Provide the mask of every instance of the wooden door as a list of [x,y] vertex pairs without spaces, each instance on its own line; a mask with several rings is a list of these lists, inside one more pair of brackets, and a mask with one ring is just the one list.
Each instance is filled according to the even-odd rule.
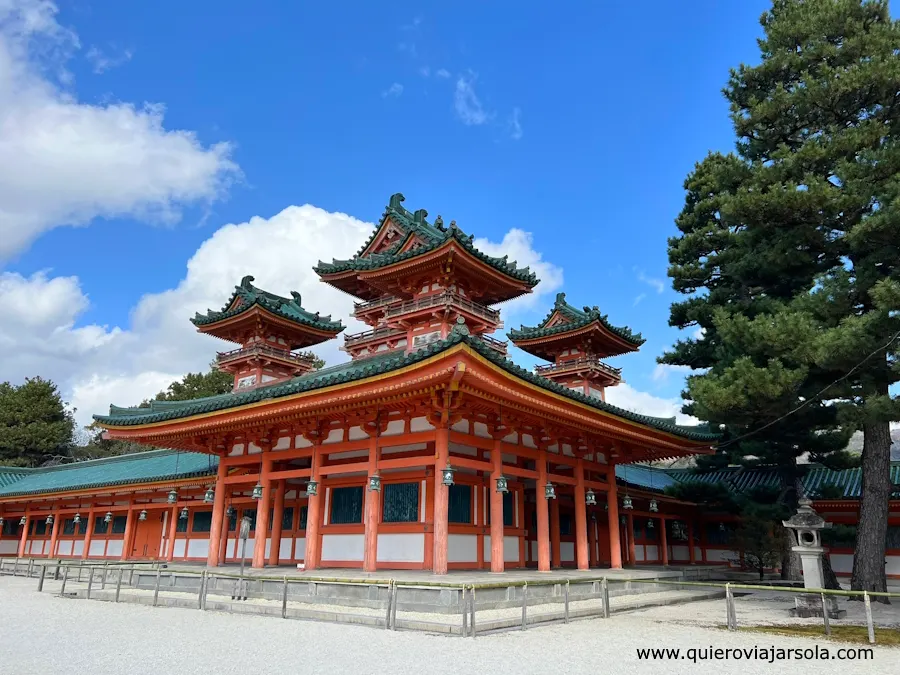
[[157,512],[149,512],[146,521],[138,521],[135,533],[133,546],[130,557],[141,559],[156,559],[160,557],[160,549],[163,526],[162,520],[163,516],[163,511]]

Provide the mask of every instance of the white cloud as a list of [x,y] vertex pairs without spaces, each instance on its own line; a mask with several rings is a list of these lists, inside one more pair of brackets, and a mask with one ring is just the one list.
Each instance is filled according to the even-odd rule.
[[420,67],[418,71],[420,75],[426,78],[430,76],[431,72],[431,71],[428,65]]
[[108,70],[126,64],[133,56],[132,50],[125,50],[117,55],[110,55],[102,51],[95,46],[92,46],[85,55],[86,59],[91,63],[95,74],[102,74]]
[[485,110],[474,89],[476,77],[472,74],[468,77],[460,76],[457,80],[454,95],[454,108],[459,119],[467,126],[476,126],[486,124],[493,118],[493,114]]
[[510,136],[513,140],[520,140],[523,135],[523,130],[520,119],[521,113],[521,109],[515,106],[508,121],[508,125]]
[[447,79],[451,77],[451,73],[447,70],[442,67],[435,72],[435,76],[443,79]]
[[[35,374],[54,380],[77,411],[76,417],[80,424],[89,423],[91,414],[104,412],[110,403],[134,405],[156,393],[187,372],[205,370],[218,352],[231,348],[227,343],[197,333],[189,319],[198,311],[221,307],[243,275],[254,275],[256,285],[284,296],[294,290],[300,293],[305,308],[342,319],[351,333],[365,328],[351,317],[353,298],[321,282],[311,268],[320,260],[350,257],[369,235],[374,225],[341,213],[331,213],[310,205],[289,207],[269,218],[255,217],[244,223],[225,225],[212,234],[187,261],[183,279],[171,289],[141,297],[130,313],[130,324],[121,328],[77,323],[91,303],[75,277],[51,277],[43,272],[28,278],[12,273],[0,274],[0,307],[4,308],[4,319],[0,324],[0,350],[17,358],[0,360],[0,381],[20,381]],[[544,260],[533,248],[530,234],[515,229],[508,232],[500,243],[480,240],[475,244],[491,255],[508,255],[522,266],[530,265],[542,279],[535,294],[503,306],[504,317],[516,312],[516,308],[539,302],[562,286],[562,270]],[[337,349],[344,341],[339,337],[314,349],[330,363],[339,363],[348,357]]]
[[543,309],[547,302],[546,298],[560,289],[563,284],[563,269],[543,259],[542,254],[533,248],[533,234],[514,227],[506,233],[501,243],[495,243],[483,238],[476,239],[473,244],[486,254],[494,256],[508,256],[509,261],[516,261],[519,268],[530,267],[536,274],[540,281],[531,294],[524,295],[503,304],[504,317],[508,320],[511,315],[537,307]]
[[641,293],[637,296],[636,296],[633,302],[633,306],[637,306],[640,302],[646,298],[646,293]]
[[704,338],[705,332],[705,328],[698,326],[691,335],[692,338],[696,340],[700,340]]
[[165,129],[163,105],[116,102],[96,106],[78,101],[76,94],[64,87],[71,79],[64,66],[79,43],[76,35],[56,22],[56,6],[47,0],[0,0],[0,261],[26,249],[32,241],[46,231],[64,225],[86,225],[97,217],[124,217],[172,223],[178,220],[185,204],[208,203],[222,197],[231,182],[239,175],[229,143],[203,145],[191,131]]
[[652,379],[657,382],[664,382],[668,381],[669,376],[673,374],[677,374],[685,376],[693,372],[693,370],[690,366],[684,365],[656,364],[652,375]]
[[681,408],[684,402],[680,399],[666,399],[654,396],[650,394],[636,390],[626,383],[623,383],[606,389],[606,399],[608,403],[624,409],[655,417],[675,417],[678,424],[694,425],[698,423],[697,419],[682,413]]
[[665,286],[665,282],[659,279],[647,276],[642,270],[635,269],[638,280],[650,286],[655,289],[657,293],[663,293]]
[[404,89],[403,85],[395,82],[388,89],[384,90],[381,94],[383,98],[392,97],[398,97],[403,94]]

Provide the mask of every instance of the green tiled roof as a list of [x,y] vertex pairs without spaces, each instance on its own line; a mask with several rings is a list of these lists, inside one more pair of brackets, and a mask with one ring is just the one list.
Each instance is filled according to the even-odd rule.
[[666,488],[674,485],[678,482],[666,472],[654,467],[638,464],[616,464],[615,469],[617,482],[639,488],[647,489],[651,491],[661,492]]
[[[599,321],[606,329],[637,348],[645,342],[640,333],[633,333],[628,327],[616,327],[609,323],[607,315],[601,314],[597,307],[585,307],[580,310],[566,302],[565,293],[559,293],[550,312],[538,326],[532,327],[521,326],[518,330],[514,329],[509,331],[507,335],[513,341],[530,339],[555,335],[582,328],[595,321]],[[569,322],[547,327],[548,323],[557,311],[568,318]]]
[[[518,268],[516,262],[508,260],[508,256],[498,257],[489,256],[475,248],[472,235],[467,235],[453,222],[446,228],[440,216],[431,224],[426,221],[427,211],[421,209],[411,213],[402,206],[404,196],[399,193],[392,196],[376,230],[353,258],[346,260],[333,260],[329,264],[320,260],[313,270],[322,276],[347,271],[364,271],[377,269],[426,254],[453,239],[475,257],[498,271],[531,287],[537,285],[539,280],[529,267]],[[388,217],[404,232],[404,236],[383,253],[372,253],[363,255],[382,227]],[[417,248],[401,253],[397,253],[410,238],[417,235],[424,243]]]
[[4,487],[20,480],[30,470],[25,468],[11,467],[6,467],[0,466],[0,489],[4,488]]
[[515,364],[484,343],[479,337],[470,335],[464,324],[454,328],[445,340],[435,342],[409,355],[389,353],[343,364],[302,375],[287,381],[244,392],[238,392],[181,402],[169,402],[165,409],[125,408],[111,406],[109,416],[94,415],[94,419],[103,424],[111,426],[129,426],[177,419],[199,414],[228,409],[268,399],[272,399],[380,375],[424,360],[461,343],[465,343],[482,356],[514,376],[547,390],[613,415],[688,439],[709,444],[713,443],[720,437],[705,427],[697,430],[615,407],[597,398],[590,397],[532,373]]
[[0,469],[0,498],[41,493],[58,492],[113,486],[122,484],[141,483],[209,476],[215,476],[218,466],[218,457],[201,453],[182,452],[171,450],[156,450],[146,452],[48,467],[28,469],[17,469],[18,480],[5,484],[1,483],[4,469]]
[[[714,484],[720,483],[737,492],[744,492],[759,487],[778,487],[780,483],[777,469],[769,467],[748,468],[742,467],[730,467],[713,471],[700,471],[689,469],[669,470],[668,474],[680,482]],[[857,468],[835,471],[819,465],[811,465],[802,480],[802,486],[807,495],[815,498],[824,487],[833,485],[843,490],[842,499],[857,499],[861,497],[862,489],[862,468]],[[890,481],[900,489],[900,462],[891,462]]]
[[[332,321],[331,317],[309,312],[301,306],[301,296],[294,291],[290,299],[267,292],[252,285],[254,277],[249,275],[244,277],[222,309],[218,311],[208,309],[205,315],[198,313],[191,320],[197,327],[208,325],[243,313],[257,305],[278,316],[308,327],[329,332],[338,333],[345,328],[340,321]],[[230,309],[237,298],[243,300],[237,308]]]

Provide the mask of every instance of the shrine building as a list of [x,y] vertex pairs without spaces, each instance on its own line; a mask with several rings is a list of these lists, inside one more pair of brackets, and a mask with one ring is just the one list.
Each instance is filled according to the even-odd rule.
[[606,390],[621,383],[621,370],[605,361],[640,349],[642,336],[615,324],[595,306],[575,307],[560,293],[541,324],[509,331],[513,344],[547,362],[531,372],[513,363],[497,333],[503,326],[498,304],[531,292],[539,281],[533,271],[507,258],[485,255],[455,222],[428,221],[426,210],[407,211],[401,194],[392,196],[372,236],[352,258],[319,263],[314,269],[322,281],[357,298],[354,314],[368,329],[341,337],[348,361],[320,369],[299,351],[338,337],[345,329],[340,321],[303,305],[300,295],[279,296],[256,287],[252,276],[241,280],[219,310],[195,315],[196,330],[229,343],[215,358],[219,368],[235,375],[232,393],[188,401],[155,401],[141,408],[110,407],[109,414],[94,416],[108,437],[166,449],[42,469],[0,469],[0,555],[199,561],[214,567],[240,559],[239,522],[245,516],[251,525],[245,556],[256,566],[303,563],[306,568],[421,569],[444,575],[449,569],[588,568],[642,563],[699,562],[706,557],[700,541],[701,512],[662,493],[667,474],[636,463],[711,453],[717,437],[703,426],[691,427],[617,408],[606,402]]

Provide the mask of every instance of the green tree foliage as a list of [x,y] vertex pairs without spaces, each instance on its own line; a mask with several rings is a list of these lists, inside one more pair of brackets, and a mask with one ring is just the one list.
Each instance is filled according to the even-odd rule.
[[893,338],[900,332],[900,254],[900,144],[897,137],[900,114],[900,24],[891,20],[886,2],[877,0],[777,0],[762,18],[761,63],[733,70],[726,90],[738,141],[736,155],[709,155],[688,178],[686,206],[677,223],[682,235],[670,242],[671,274],[676,289],[692,296],[672,309],[671,324],[685,328],[698,325],[706,329],[702,337],[681,341],[661,361],[708,370],[688,379],[688,410],[702,419],[727,424],[727,434],[747,439],[727,445],[719,461],[739,460],[773,464],[782,470],[786,487],[798,479],[795,458],[805,451],[827,463],[856,428],[864,431],[864,491],[852,587],[884,591],[884,536],[886,529],[890,440],[888,422],[900,418],[889,388],[898,378]]
[[19,385],[12,385],[7,382],[0,384],[0,464],[27,467],[36,467],[56,458],[69,456],[73,442],[74,426],[73,413],[63,401],[55,384],[40,378],[32,378]]

